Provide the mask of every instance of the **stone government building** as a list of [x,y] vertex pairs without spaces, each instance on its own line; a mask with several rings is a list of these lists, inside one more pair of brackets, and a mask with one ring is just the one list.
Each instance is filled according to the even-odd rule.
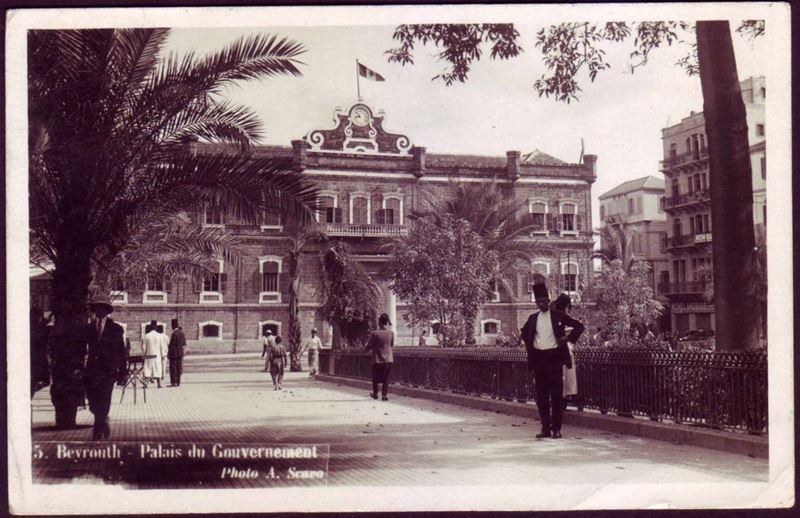
[[[424,147],[414,146],[406,135],[389,133],[384,126],[384,114],[359,101],[345,110],[335,109],[333,129],[310,131],[305,138],[292,141],[290,147],[262,146],[255,148],[254,155],[291,157],[294,167],[317,182],[322,210],[318,217],[331,238],[347,241],[355,257],[376,278],[384,297],[384,307],[395,326],[398,344],[414,345],[422,329],[411,329],[402,318],[404,303],[393,294],[379,274],[388,257],[379,248],[389,238],[405,235],[409,227],[408,214],[447,194],[450,182],[498,182],[511,198],[524,203],[531,222],[540,226],[530,238],[551,244],[556,253],[534,258],[534,271],[547,275],[552,293],[559,287],[577,299],[591,281],[592,222],[591,217],[591,187],[596,178],[596,155],[584,155],[580,164],[568,164],[541,152],[508,151],[505,157],[429,154]],[[190,352],[260,351],[262,331],[268,328],[281,335],[288,326],[288,275],[283,260],[288,242],[278,217],[259,228],[240,224],[210,206],[199,215],[203,224],[231,227],[247,242],[238,265],[223,264],[202,283],[149,281],[145,292],[116,292],[114,319],[126,328],[126,335],[137,348],[145,324],[155,319],[168,330],[170,319],[178,317],[185,332]],[[519,329],[533,308],[528,275],[518,274],[513,294],[500,290],[478,315],[476,334],[479,343],[493,343],[498,330],[509,334]],[[321,301],[317,293],[320,278],[319,247],[310,244],[301,256],[299,302],[303,338],[316,326],[325,344],[331,343],[331,328],[316,314]],[[194,153],[227,153],[225,146],[199,143],[191,144]],[[433,321],[428,333],[436,329]]]

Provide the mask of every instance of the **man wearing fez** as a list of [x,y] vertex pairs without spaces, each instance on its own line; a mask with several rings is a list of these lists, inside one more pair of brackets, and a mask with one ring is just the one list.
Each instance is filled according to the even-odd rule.
[[171,319],[172,332],[169,343],[168,348],[170,379],[170,386],[180,386],[180,382],[182,371],[182,362],[186,345],[186,339],[181,327],[180,327],[177,319]]
[[[563,408],[563,366],[572,367],[567,341],[575,344],[584,330],[584,325],[563,312],[555,309],[550,309],[550,302],[546,284],[533,284],[533,292],[539,311],[531,315],[521,330],[521,337],[527,350],[529,370],[533,370],[536,390],[536,402],[542,424],[541,432],[536,435],[537,439],[551,437],[556,439],[561,438],[561,424]],[[565,337],[565,326],[572,327],[572,331]]]
[[110,428],[108,422],[113,386],[125,373],[121,368],[125,354],[124,331],[122,327],[107,316],[114,311],[108,297],[96,297],[89,304],[89,308],[93,315],[92,321],[86,329],[86,341],[88,345],[88,355],[86,365],[86,393],[90,410],[94,415],[94,422],[92,440],[98,440],[110,437]]

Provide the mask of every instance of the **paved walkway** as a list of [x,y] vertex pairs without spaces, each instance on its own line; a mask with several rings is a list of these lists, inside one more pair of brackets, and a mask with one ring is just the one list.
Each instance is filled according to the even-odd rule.
[[[212,357],[194,356],[186,358],[182,387],[148,388],[146,405],[140,398],[134,406],[131,392],[119,403],[121,391],[115,387],[111,416],[112,442],[139,442],[285,444],[307,444],[330,445],[327,486],[427,486],[535,484],[670,483],[767,482],[769,469],[766,460],[581,428],[565,428],[563,440],[534,440],[539,424],[521,418],[406,397],[392,396],[389,402],[374,401],[362,390],[309,379],[306,373],[287,373],[283,391],[274,391],[258,355],[244,354]],[[33,441],[85,441],[90,437],[92,417],[88,410],[79,411],[77,430],[59,431],[53,429],[54,416],[47,388],[38,392],[32,403]],[[39,482],[51,483],[46,470],[33,470]],[[227,481],[222,487],[248,486],[248,481]]]

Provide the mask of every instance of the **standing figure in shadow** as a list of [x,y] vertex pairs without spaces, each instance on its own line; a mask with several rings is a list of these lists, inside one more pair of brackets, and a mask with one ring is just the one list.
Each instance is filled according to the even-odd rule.
[[98,440],[110,437],[110,427],[108,423],[108,416],[110,409],[112,393],[114,385],[125,373],[120,369],[125,355],[124,332],[123,328],[107,316],[114,311],[108,297],[95,297],[89,304],[89,308],[93,316],[85,331],[86,335],[85,339],[88,346],[88,354],[86,366],[86,393],[90,410],[94,416],[94,422],[92,440]]
[[388,328],[391,324],[388,314],[384,313],[380,315],[378,322],[379,329],[372,331],[366,347],[367,352],[372,351],[372,375],[373,389],[370,395],[373,399],[377,399],[378,395],[378,385],[382,384],[381,391],[383,401],[388,401],[388,379],[393,360],[394,332]]
[[[571,342],[567,342],[571,364],[571,368],[564,364],[563,371],[563,383],[564,407],[566,410],[567,402],[567,397],[578,395],[578,385],[577,381],[575,359],[573,345]],[[551,305],[551,309],[566,313],[568,309],[571,309],[571,299],[567,293],[561,293]]]

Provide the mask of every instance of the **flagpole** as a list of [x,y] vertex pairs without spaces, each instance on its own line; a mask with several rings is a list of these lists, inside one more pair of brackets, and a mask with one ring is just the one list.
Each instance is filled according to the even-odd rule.
[[358,68],[359,63],[357,59],[356,60],[356,69],[357,87],[357,91],[358,101],[361,101],[360,88],[360,81],[359,66]]

